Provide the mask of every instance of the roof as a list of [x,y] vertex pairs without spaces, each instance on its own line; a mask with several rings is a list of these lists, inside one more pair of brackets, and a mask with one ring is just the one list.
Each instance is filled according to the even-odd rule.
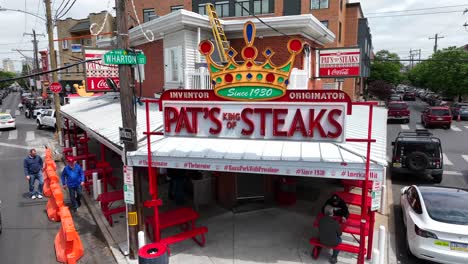
[[88,20],[83,21],[79,22],[72,27],[68,30],[71,33],[76,33],[85,31],[89,31],[90,29],[90,21]]

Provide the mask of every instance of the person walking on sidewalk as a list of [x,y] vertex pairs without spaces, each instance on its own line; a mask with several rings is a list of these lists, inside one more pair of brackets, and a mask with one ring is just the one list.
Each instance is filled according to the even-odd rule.
[[69,156],[67,159],[67,166],[63,169],[61,177],[62,183],[64,188],[68,189],[69,195],[71,201],[72,211],[76,212],[81,205],[82,188],[85,180],[84,173],[80,165],[74,160]]
[[[43,184],[44,184],[42,172],[43,164],[42,157],[38,156],[35,149],[30,149],[29,154],[24,160],[23,164],[24,168],[25,177],[29,183],[29,190],[30,196],[33,200],[37,198],[42,199],[43,197]],[[34,191],[35,180],[39,180],[39,184],[37,190],[38,191]]]
[[[334,247],[340,244],[342,241],[341,237],[342,233],[340,225],[333,217],[334,215],[334,208],[329,205],[325,205],[324,212],[325,216],[319,220],[319,240],[322,245],[329,247]],[[333,250],[333,253],[329,260],[330,263],[333,264],[337,263],[337,258],[340,250]]]

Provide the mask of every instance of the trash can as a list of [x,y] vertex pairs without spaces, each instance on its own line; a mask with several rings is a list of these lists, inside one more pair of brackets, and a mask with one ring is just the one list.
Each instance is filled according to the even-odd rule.
[[168,252],[167,247],[165,244],[159,243],[154,243],[143,246],[139,249],[138,254],[139,264],[168,264],[169,262]]
[[297,200],[296,189],[296,179],[295,179],[291,177],[281,177],[278,182],[277,189],[277,196],[276,194],[278,204],[284,206],[290,206],[295,204]]

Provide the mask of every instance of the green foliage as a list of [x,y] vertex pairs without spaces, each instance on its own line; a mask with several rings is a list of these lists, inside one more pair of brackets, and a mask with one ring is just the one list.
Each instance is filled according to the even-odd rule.
[[[17,82],[21,87],[25,88],[29,86],[28,83],[29,78],[25,78],[17,80]],[[21,75],[24,76],[28,75],[30,72],[30,68],[27,64],[23,64],[22,69]]]
[[[375,55],[374,60],[371,65],[371,74],[367,81],[370,83],[379,80],[385,81],[392,84],[396,85],[400,83],[403,78],[400,72],[402,65],[398,60],[400,59],[396,53],[392,53],[387,50],[379,50]],[[387,61],[391,59],[393,61]]]
[[453,97],[468,94],[468,53],[460,48],[451,47],[438,51],[432,56],[432,60],[425,61],[418,64],[409,72],[409,79],[413,85],[420,87],[428,88],[435,92],[441,93],[444,95]]
[[17,75],[16,74],[12,72],[8,72],[0,71],[0,85],[0,89],[3,89],[10,86],[14,81],[1,81],[1,80],[6,79],[13,78]]

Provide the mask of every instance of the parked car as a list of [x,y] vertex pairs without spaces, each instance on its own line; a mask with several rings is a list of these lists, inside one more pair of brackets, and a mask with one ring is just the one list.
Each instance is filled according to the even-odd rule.
[[441,99],[440,95],[434,94],[430,94],[432,95],[428,96],[427,101],[426,99],[427,103],[431,106],[435,106],[438,105],[438,101],[442,100]]
[[50,106],[39,106],[37,107],[33,110],[32,117],[35,118],[39,115],[46,112],[48,110],[53,108]]
[[411,132],[400,132],[394,142],[392,142],[392,157],[390,169],[393,176],[398,176],[404,174],[411,176],[416,175],[427,175],[432,177],[433,182],[438,183],[442,182],[443,170],[443,156],[441,142],[439,138],[433,136],[429,131],[424,129]]
[[393,101],[401,101],[402,99],[403,98],[399,95],[397,94],[393,94],[388,98],[387,103],[387,104]]
[[10,114],[6,113],[0,113],[0,129],[16,129],[16,125],[15,120]]
[[37,129],[41,129],[43,127],[47,127],[56,128],[56,121],[55,110],[47,110],[46,112],[40,115],[38,115],[36,119]]
[[421,99],[426,102],[427,102],[427,101],[429,98],[430,97],[435,93],[433,92],[428,91],[428,92],[425,93],[421,95]]
[[463,102],[465,103],[452,103],[452,105],[450,107],[453,117],[453,119],[457,119],[458,117],[458,115],[460,115],[460,119],[465,120],[463,119],[468,119],[468,102]]
[[406,91],[403,96],[403,100],[407,100],[410,101],[408,100],[415,101],[416,99],[416,93],[413,91]]
[[388,111],[387,120],[402,120],[407,123],[411,122],[410,121],[410,111],[406,102],[400,101],[390,101],[388,104]]
[[401,189],[400,203],[402,212],[402,216],[405,229],[407,252],[418,258],[435,262],[449,264],[463,264],[467,263],[468,255],[468,202],[468,191],[463,189],[438,186],[414,186],[407,186]]
[[422,125],[426,128],[430,126],[442,126],[446,128],[446,129],[450,129],[452,120],[452,115],[450,111],[450,108],[445,106],[436,106],[434,107],[429,107],[424,110],[421,115],[421,121]]

